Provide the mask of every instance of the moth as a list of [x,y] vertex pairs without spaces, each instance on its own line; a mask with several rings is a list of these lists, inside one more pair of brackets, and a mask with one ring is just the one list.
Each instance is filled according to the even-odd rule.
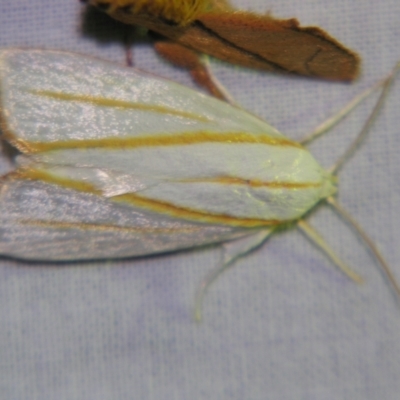
[[273,18],[270,14],[260,15],[253,13],[235,10],[226,1],[208,0],[81,0],[81,2],[95,6],[117,20],[127,24],[144,27],[165,38],[154,43],[156,50],[166,59],[181,67],[188,69],[193,79],[217,97],[224,98],[223,94],[213,80],[206,67],[198,58],[200,52],[240,66],[274,72],[280,72],[338,81],[353,81],[359,74],[360,60],[357,54],[347,48],[318,27],[302,27],[295,18],[285,20]]
[[[16,169],[1,177],[0,196],[0,254],[20,259],[54,261],[110,259],[154,254],[224,242],[224,262],[206,280],[199,295],[199,305],[205,289],[224,268],[259,245],[279,228],[298,224],[350,278],[358,282],[362,279],[341,261],[323,240],[302,218],[311,209],[323,200],[336,204],[333,197],[338,187],[335,173],[324,170],[304,146],[287,138],[267,123],[243,110],[175,83],[157,78],[138,71],[99,60],[59,51],[7,49],[0,51],[0,114],[3,139],[19,152],[15,159]],[[378,259],[380,253],[370,244]],[[383,260],[381,265],[391,274]]]

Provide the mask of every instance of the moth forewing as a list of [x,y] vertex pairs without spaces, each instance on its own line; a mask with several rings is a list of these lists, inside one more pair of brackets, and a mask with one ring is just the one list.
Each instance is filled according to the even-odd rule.
[[273,127],[244,111],[171,82],[155,78],[129,68],[115,66],[109,63],[64,52],[12,49],[0,51],[1,119],[5,139],[23,153],[17,160],[15,171],[3,177],[0,198],[0,253],[21,259],[68,260],[132,257],[230,241],[222,267],[206,280],[198,298],[198,305],[208,284],[231,262],[255,248],[278,227],[295,222],[322,200],[333,195],[336,190],[336,178],[321,167],[307,149],[284,136]]

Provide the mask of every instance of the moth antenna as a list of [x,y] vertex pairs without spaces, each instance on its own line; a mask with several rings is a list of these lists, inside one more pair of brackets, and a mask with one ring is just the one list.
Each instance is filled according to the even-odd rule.
[[398,62],[393,70],[388,77],[383,80],[382,86],[382,91],[373,109],[368,118],[364,124],[360,132],[355,139],[351,144],[346,151],[339,159],[329,170],[330,174],[336,175],[346,161],[351,157],[355,150],[359,147],[360,143],[364,140],[383,105],[389,91],[393,84],[395,76],[400,68],[400,62]]
[[340,216],[353,228],[362,239],[366,246],[377,260],[386,278],[390,283],[392,288],[400,300],[400,287],[395,278],[389,266],[383,257],[380,253],[374,242],[368,236],[358,223],[337,201],[331,196],[326,199],[327,203],[331,205]]
[[315,139],[328,131],[342,120],[349,114],[368,97],[374,92],[383,86],[384,86],[390,81],[389,86],[400,66],[400,62],[396,64],[396,65],[392,72],[386,77],[377,82],[372,86],[366,89],[361,93],[354,98],[341,109],[332,116],[323,122],[319,125],[310,133],[305,136],[298,142],[304,145],[309,143]]
[[336,266],[352,280],[357,283],[363,283],[363,278],[347,266],[326,242],[318,231],[309,224],[302,219],[297,222],[297,227],[313,242],[329,257]]
[[388,78],[384,78],[370,87],[366,89],[361,93],[354,98],[341,109],[329,118],[324,121],[319,125],[315,129],[300,140],[298,142],[304,145],[309,143],[315,139],[328,131],[341,121],[368,97],[377,90],[382,87],[387,79]]

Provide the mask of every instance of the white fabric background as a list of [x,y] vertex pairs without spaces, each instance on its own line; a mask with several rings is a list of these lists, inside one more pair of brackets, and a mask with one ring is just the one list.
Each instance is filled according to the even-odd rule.
[[[358,240],[328,207],[323,207],[310,218],[330,243],[367,281],[363,286],[356,286],[334,268],[326,258],[296,230],[272,238],[265,246],[239,262],[213,285],[205,300],[203,324],[193,322],[191,311],[196,287],[205,275],[219,260],[220,250],[214,247],[155,257],[88,264],[52,264],[44,266],[5,259],[0,259],[0,399],[12,400],[194,399],[328,399],[399,399],[400,388],[400,307],[374,261]],[[215,73],[243,106],[266,119],[293,138],[299,138],[363,89],[389,72],[400,56],[400,2],[396,0],[301,0],[235,0],[237,6],[262,12],[269,9],[278,17],[298,17],[303,25],[319,25],[350,47],[357,50],[363,58],[363,73],[355,85],[336,84],[268,75],[216,62],[212,63]],[[369,138],[342,171],[339,200],[358,219],[377,244],[400,280],[400,161],[400,76]],[[113,23],[104,26],[96,40],[92,26],[82,31],[82,5],[76,0],[0,0],[0,46],[20,46],[70,50],[125,62],[120,32]],[[327,168],[341,154],[368,114],[368,103],[334,131],[311,146],[312,151]],[[159,60],[149,45],[135,47],[135,63],[139,67],[190,85],[187,75]]]

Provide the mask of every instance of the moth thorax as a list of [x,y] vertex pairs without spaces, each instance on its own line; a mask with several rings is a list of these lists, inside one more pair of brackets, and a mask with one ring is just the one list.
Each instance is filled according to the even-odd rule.
[[324,199],[329,197],[333,195],[337,192],[338,181],[338,177],[327,172],[325,178],[324,176],[324,181],[322,185],[321,192],[321,199]]

